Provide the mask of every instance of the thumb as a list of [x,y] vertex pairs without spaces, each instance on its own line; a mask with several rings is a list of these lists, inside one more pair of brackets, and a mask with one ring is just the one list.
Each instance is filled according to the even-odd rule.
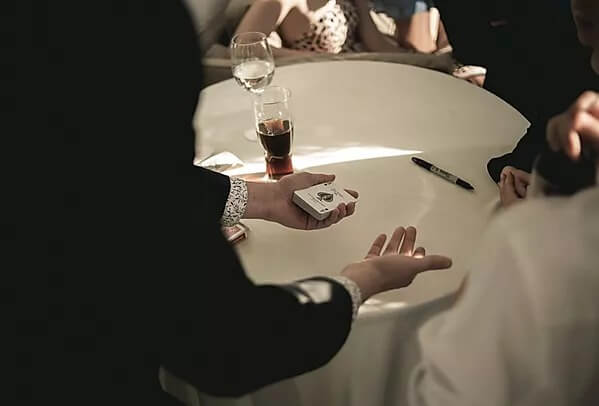
[[311,186],[327,182],[331,182],[335,180],[335,175],[321,174],[316,174],[308,173],[308,175],[307,179]]
[[506,183],[510,190],[513,189],[515,190],[515,180],[514,176],[511,172],[507,175],[506,179]]
[[503,185],[500,189],[500,195],[503,202],[507,201],[511,203],[511,202],[516,200],[520,198],[517,193],[515,187],[515,183],[514,185],[515,179],[511,173],[506,176],[505,181]]
[[525,181],[524,181],[520,179],[516,179],[515,185],[515,189],[519,197],[524,198],[526,197],[527,193],[526,185]]
[[419,272],[423,272],[431,270],[438,270],[447,269],[452,266],[452,262],[451,258],[445,256],[437,255],[428,255],[423,258],[418,260],[420,263],[420,268]]

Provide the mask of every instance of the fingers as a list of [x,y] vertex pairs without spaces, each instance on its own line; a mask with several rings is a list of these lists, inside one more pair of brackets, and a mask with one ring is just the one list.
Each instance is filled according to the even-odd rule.
[[[572,125],[574,132],[579,133],[577,134],[596,148],[594,149],[599,149],[599,118],[589,113],[589,112],[584,111],[580,112],[574,116]],[[578,136],[578,142],[580,145],[580,140]]]
[[563,150],[568,157],[575,160],[580,156],[582,148],[582,140],[591,145],[595,150],[599,150],[599,94],[592,92],[586,92],[580,96],[567,112],[556,116],[549,121],[547,128],[547,139],[550,146],[554,151]]
[[315,229],[321,229],[329,227],[336,223],[340,220],[340,212],[339,208],[332,210],[329,215],[326,219],[318,221],[312,226],[312,221],[313,217],[309,216],[310,218],[308,221],[309,228],[306,228],[310,230]]
[[585,110],[595,117],[599,118],[599,96],[594,103],[589,106],[589,107]]
[[384,255],[391,254],[395,254],[399,251],[400,244],[405,233],[405,229],[402,227],[397,227],[394,231],[390,240],[384,252]]
[[306,215],[306,219],[305,230],[311,230],[318,229],[324,227],[324,225],[320,222],[311,216],[310,215]]
[[514,167],[510,166],[505,166],[502,170],[500,174],[500,182],[498,183],[502,183],[506,180],[505,179],[510,172],[515,169]]
[[504,182],[504,189],[511,194],[515,195],[516,191],[515,186],[515,178],[513,174],[509,173],[506,177],[505,181]]
[[515,189],[517,193],[520,198],[525,198],[527,193],[527,188],[530,183],[530,175],[528,172],[517,169],[514,168],[511,173],[514,175],[515,185]]
[[347,204],[347,216],[350,216],[354,214],[356,206],[356,203],[354,202]]
[[518,181],[526,186],[530,184],[531,175],[527,172],[516,168],[512,166],[505,166],[502,170],[500,174],[500,183],[504,182],[506,178],[510,173],[514,175],[517,181]]
[[526,197],[527,189],[528,184],[524,183],[520,178],[515,178],[515,189],[517,193],[520,198],[524,198]]
[[506,177],[505,182],[504,180],[504,185],[511,189],[515,190],[515,178],[513,174],[513,173],[510,172]]
[[518,169],[514,169],[514,171],[513,172],[517,179],[521,182],[527,186],[530,184],[531,180],[531,174],[528,172]]
[[564,124],[567,120],[566,114],[560,114],[550,119],[547,126],[547,140],[550,147],[553,151],[557,151],[561,149],[560,135],[561,129]]
[[416,229],[410,225],[405,231],[403,242],[399,251],[399,254],[408,256],[412,255],[415,243],[416,237]]
[[447,269],[452,266],[452,262],[451,258],[445,256],[437,255],[428,255],[418,261],[422,263],[421,272],[432,270],[436,270]]
[[335,175],[321,174],[315,174],[304,172],[306,179],[307,187],[327,182],[331,182],[335,180]]
[[329,216],[326,219],[319,221],[316,220],[310,216],[307,221],[306,230],[309,230],[326,228],[341,221],[344,218],[352,215],[355,211],[355,203],[345,204],[341,203],[337,208],[330,212]]
[[[342,203],[333,211],[327,220],[331,220],[329,225],[335,224],[342,220],[343,218],[347,216],[347,207],[346,205]],[[333,217],[333,215],[334,214],[337,216]]]
[[365,258],[369,258],[375,256],[379,256],[385,243],[386,239],[387,238],[385,234],[380,234],[374,241],[369,250]]
[[599,100],[599,95],[592,91],[587,91],[582,94],[578,98],[574,104],[570,107],[569,111],[573,116],[577,112],[591,109]]
[[519,198],[516,191],[514,183],[515,181],[513,175],[511,174],[507,175],[504,181],[500,186],[500,197],[502,204],[506,207],[518,200]]
[[383,255],[392,255],[397,254],[408,257],[413,256],[417,258],[423,258],[427,255],[424,247],[419,247],[414,249],[417,233],[416,228],[411,226],[406,228],[400,226],[395,229],[386,247],[383,252],[384,244],[386,240],[386,235],[382,234],[378,236],[367,255],[367,258],[381,255],[381,250]]
[[580,154],[581,148],[581,142],[578,134],[573,127],[572,121],[569,115],[565,114],[562,114],[550,119],[547,130],[547,140],[551,149],[555,151],[563,150],[566,155],[571,159],[577,159]]
[[[302,177],[306,180],[307,187],[312,186],[323,183],[335,181],[335,175],[329,174],[316,174],[304,172],[296,175]],[[359,193],[357,191],[349,189],[344,190],[353,197],[357,199],[359,197]],[[287,175],[290,176],[292,175]]]
[[567,156],[571,159],[576,160],[580,155],[582,148],[580,137],[578,133],[574,130],[570,130],[566,132],[565,139],[561,141],[562,147]]
[[324,220],[325,226],[326,227],[336,223],[340,220],[340,209],[339,207],[335,209],[334,209],[328,217]]
[[347,205],[343,203],[340,203],[337,208],[339,211],[338,220],[336,221],[339,221],[345,217],[347,216]]
[[312,176],[312,180],[314,185],[327,182],[331,182],[335,180],[335,175],[329,174],[311,174]]
[[353,197],[357,199],[359,197],[359,193],[356,191],[348,189],[346,189],[344,190],[348,193]]

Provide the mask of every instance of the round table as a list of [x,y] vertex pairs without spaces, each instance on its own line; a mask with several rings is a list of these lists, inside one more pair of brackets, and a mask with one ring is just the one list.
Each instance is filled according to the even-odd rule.
[[[530,125],[521,114],[492,94],[471,84],[437,72],[410,66],[373,62],[348,61],[302,64],[277,69],[273,83],[291,89],[295,131],[293,159],[296,169],[337,174],[337,184],[360,191],[360,198],[355,215],[326,230],[307,232],[290,230],[278,225],[261,221],[244,221],[250,228],[249,239],[235,246],[246,270],[256,282],[285,282],[317,275],[336,275],[349,263],[362,259],[374,238],[381,232],[390,233],[396,225],[415,225],[418,230],[418,241],[431,253],[445,254],[453,258],[453,269],[422,274],[407,288],[375,296],[363,306],[346,345],[330,364],[318,371],[272,386],[233,402],[237,404],[336,405],[381,405],[401,399],[406,370],[416,361],[417,347],[414,331],[425,320],[449,304],[448,296],[457,289],[469,265],[469,260],[497,205],[497,187],[488,176],[485,166],[489,158],[509,151]],[[231,151],[247,164],[228,173],[233,175],[264,170],[263,152],[259,143],[248,140],[244,134],[253,128],[251,97],[230,80],[203,89],[194,124],[199,135],[198,153]],[[474,192],[466,191],[413,164],[410,159],[414,154],[470,182],[475,188]]]

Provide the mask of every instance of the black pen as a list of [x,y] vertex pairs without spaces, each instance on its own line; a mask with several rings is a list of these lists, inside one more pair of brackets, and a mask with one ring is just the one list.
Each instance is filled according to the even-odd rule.
[[412,161],[418,165],[448,181],[464,188],[468,190],[474,190],[474,187],[469,183],[452,174],[441,169],[428,162],[416,157],[411,157]]

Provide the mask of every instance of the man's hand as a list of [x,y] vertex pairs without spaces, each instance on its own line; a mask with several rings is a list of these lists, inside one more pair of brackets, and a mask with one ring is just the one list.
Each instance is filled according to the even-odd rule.
[[[278,188],[276,189],[270,214],[270,220],[274,221],[291,228],[310,230],[325,228],[330,226],[351,215],[355,212],[355,203],[345,204],[341,204],[324,220],[318,221],[296,205],[292,201],[294,191],[304,189],[325,182],[331,182],[335,179],[334,175],[315,174],[307,173],[299,173],[283,177],[277,184]],[[358,198],[358,192],[351,190],[345,190],[355,198]]]
[[[259,218],[276,222],[291,228],[306,230],[312,230],[326,228],[353,214],[357,203],[341,204],[324,220],[318,221],[293,203],[292,199],[294,191],[304,189],[325,182],[330,182],[336,179],[334,175],[304,173],[285,175],[279,182],[266,184],[248,183],[248,205],[245,218]],[[358,192],[351,190],[345,190],[354,197],[358,198]]]
[[556,116],[549,121],[547,131],[547,138],[549,145],[554,151],[563,150],[565,154],[573,160],[577,160],[581,156],[583,140],[594,152],[599,154],[599,93],[588,91],[581,95],[573,105],[565,112]]
[[364,300],[375,294],[408,286],[419,273],[431,270],[448,269],[453,262],[448,257],[436,255],[427,255],[424,247],[415,248],[416,235],[417,231],[414,227],[397,227],[385,248],[386,234],[381,234],[375,239],[363,261],[349,265],[343,270],[342,275],[352,280],[359,286]]
[[531,177],[529,173],[515,168],[511,166],[507,166],[502,170],[499,185],[501,202],[503,207],[507,207],[526,198],[527,193],[527,189],[530,184]]

